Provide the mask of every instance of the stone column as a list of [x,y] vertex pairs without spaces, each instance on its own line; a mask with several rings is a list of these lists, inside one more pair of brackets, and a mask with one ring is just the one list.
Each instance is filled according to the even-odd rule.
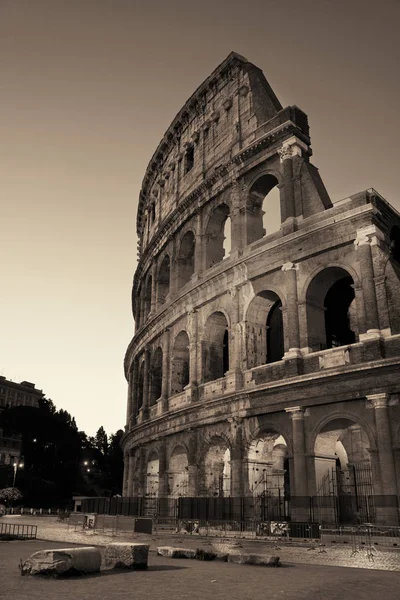
[[194,264],[194,271],[197,276],[200,276],[204,269],[204,259],[203,236],[203,224],[202,213],[200,209],[197,214],[196,221],[195,249]]
[[126,423],[127,429],[129,429],[131,425],[132,414],[133,410],[133,378],[134,380],[133,373],[133,367],[132,367],[128,374],[128,383],[127,400],[127,404]]
[[196,436],[193,431],[190,435],[188,442],[188,497],[197,497],[198,493],[198,468],[196,460],[196,448],[197,450]]
[[366,318],[367,333],[378,334],[380,332],[376,293],[374,279],[374,271],[371,248],[372,235],[376,226],[372,226],[372,230],[368,227],[357,231],[357,237],[354,243],[357,250],[357,257],[360,265],[361,283],[363,292],[365,308]]
[[367,399],[371,404],[374,409],[377,443],[380,471],[380,476],[382,487],[381,494],[388,495],[397,495],[397,490],[393,454],[391,430],[388,409],[388,400],[389,398],[387,393],[367,395]]
[[164,340],[163,349],[162,374],[162,384],[161,399],[162,405],[161,409],[163,413],[168,412],[169,383],[170,365],[170,330],[167,328],[164,332],[163,336]]
[[150,311],[153,315],[156,312],[157,308],[157,293],[158,289],[157,282],[157,263],[154,261],[151,268],[152,280],[151,301],[151,307]]
[[234,442],[231,451],[231,493],[233,497],[241,497],[244,495],[243,458],[244,450],[242,429],[240,423],[237,423],[234,433]]
[[298,270],[298,266],[291,262],[289,262],[282,265],[281,269],[285,274],[287,302],[286,306],[287,314],[287,325],[288,331],[289,349],[286,354],[287,358],[298,357],[300,348],[299,323],[298,307],[297,280],[296,271]]
[[143,401],[141,410],[142,414],[142,420],[148,419],[149,413],[149,409],[150,383],[149,378],[150,380],[150,362],[151,354],[149,349],[145,349],[144,370],[143,395]]
[[296,521],[309,521],[309,507],[308,486],[306,462],[305,436],[304,419],[304,407],[296,406],[284,410],[290,414],[292,422],[293,456],[293,466],[294,494],[292,491],[292,519]]
[[382,523],[393,524],[397,524],[398,517],[397,510],[397,498],[398,492],[396,482],[396,476],[392,444],[391,430],[388,409],[388,401],[389,397],[387,393],[379,393],[366,396],[374,409],[378,456],[380,471],[381,492],[382,496],[386,496],[385,502],[380,502],[379,496],[376,500],[377,519]]
[[158,497],[165,497],[168,493],[166,477],[167,475],[167,466],[166,445],[164,439],[160,446],[158,454],[159,458],[159,486]]
[[128,466],[127,487],[127,496],[130,497],[133,495],[133,486],[134,464],[134,452],[135,451],[131,450],[128,453]]
[[245,218],[244,214],[241,210],[241,200],[242,184],[237,178],[233,178],[231,186],[231,207],[230,211],[231,223],[231,256],[236,253],[236,255],[242,250],[243,242],[245,239],[244,222]]
[[124,460],[123,481],[123,487],[122,496],[124,497],[128,496],[128,483],[129,463],[129,453],[125,451],[124,456]]

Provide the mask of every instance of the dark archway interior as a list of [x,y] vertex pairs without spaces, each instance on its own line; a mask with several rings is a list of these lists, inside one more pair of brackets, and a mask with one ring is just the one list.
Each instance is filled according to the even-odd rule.
[[354,332],[350,327],[350,323],[349,308],[354,299],[355,295],[352,285],[353,281],[349,275],[337,281],[331,287],[326,295],[324,305],[325,309],[325,324],[327,348],[336,347],[354,343],[356,338]]
[[222,204],[215,208],[210,217],[207,228],[206,233],[207,244],[206,249],[206,269],[223,260],[225,253],[224,245],[225,235],[225,223],[230,213],[229,208],[226,204]]
[[182,392],[189,383],[189,339],[187,334],[185,331],[181,331],[176,338],[174,342],[171,369],[171,395],[172,395]]
[[276,362],[281,360],[284,354],[283,320],[282,313],[282,304],[280,300],[277,300],[269,312],[267,319],[267,349],[266,362],[271,363]]
[[[278,185],[278,181],[272,174],[264,174],[256,180],[250,189],[246,207],[247,239],[247,245],[260,239],[267,233],[271,233],[277,229],[276,222],[280,222],[280,206],[276,207],[268,202],[270,193]],[[277,198],[279,203],[279,189]],[[278,214],[271,214],[277,212]]]
[[221,377],[229,370],[229,339],[228,326],[225,315],[220,312],[215,312],[208,318],[205,329],[205,338],[203,341],[203,378],[205,382],[212,381]]
[[144,363],[142,362],[140,366],[138,379],[137,400],[137,409],[138,411],[142,408],[143,402],[144,378]]
[[163,354],[160,347],[155,350],[152,360],[151,371],[151,388],[150,405],[154,405],[161,396],[162,390],[162,366]]

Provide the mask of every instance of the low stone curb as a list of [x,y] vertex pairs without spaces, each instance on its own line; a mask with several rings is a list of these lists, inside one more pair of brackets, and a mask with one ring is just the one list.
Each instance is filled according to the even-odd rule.
[[165,547],[157,547],[157,554],[165,557],[176,558],[186,558],[202,560],[212,560],[216,559],[237,564],[246,564],[273,567],[281,567],[280,556],[274,556],[255,554],[247,554],[243,553],[238,550],[232,552],[232,547],[229,552],[210,552],[199,549],[195,550],[178,548],[167,546]]
[[277,567],[281,566],[280,557],[278,556],[274,556],[251,554],[247,554],[231,553],[233,554],[228,554],[227,561],[236,564],[246,564],[263,566],[272,567]]

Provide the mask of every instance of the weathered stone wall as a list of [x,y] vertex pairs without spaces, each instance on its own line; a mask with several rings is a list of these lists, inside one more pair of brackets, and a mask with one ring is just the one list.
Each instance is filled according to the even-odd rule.
[[[289,471],[291,495],[312,495],[337,457],[350,462],[368,461],[374,474],[375,493],[397,495],[400,486],[398,453],[400,413],[398,401],[400,390],[400,308],[396,299],[400,290],[398,236],[400,217],[374,190],[365,190],[332,206],[316,168],[310,162],[311,152],[306,115],[296,108],[282,108],[259,70],[237,55],[231,55],[200,87],[178,115],[162,141],[146,173],[138,214],[140,257],[133,288],[133,306],[137,330],[125,357],[125,370],[129,384],[126,433],[123,442],[126,461],[124,495],[148,493],[154,465],[158,465],[158,495],[173,494],[177,489],[186,494],[254,494],[257,470],[261,468],[269,482],[280,481]],[[281,227],[265,236],[262,221],[270,189],[279,189]],[[259,461],[255,454],[258,440],[280,439]],[[224,255],[224,229],[227,218],[231,219],[231,251]],[[362,429],[356,450],[350,444],[353,425]]]

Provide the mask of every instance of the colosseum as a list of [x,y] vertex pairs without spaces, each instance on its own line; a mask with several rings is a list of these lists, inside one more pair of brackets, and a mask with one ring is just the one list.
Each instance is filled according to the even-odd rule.
[[345,522],[355,517],[383,523],[397,523],[400,486],[400,214],[372,188],[333,203],[313,162],[307,115],[295,105],[283,108],[260,69],[236,53],[231,53],[192,95],[173,120],[150,161],[144,177],[137,212],[138,264],[133,283],[132,304],[136,329],[123,363],[128,384],[127,421],[122,445],[125,459],[123,497],[148,499],[175,498],[214,502],[235,503],[252,508],[262,499],[269,512],[264,518]]

